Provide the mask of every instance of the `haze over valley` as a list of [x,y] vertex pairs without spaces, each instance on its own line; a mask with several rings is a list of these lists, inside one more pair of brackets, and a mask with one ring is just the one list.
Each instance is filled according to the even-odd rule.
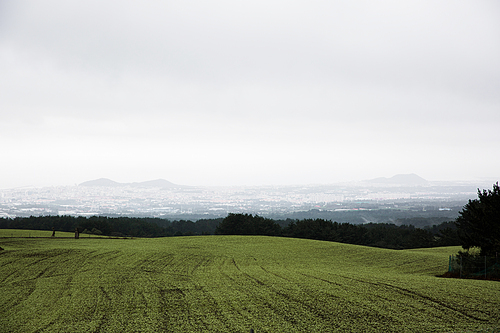
[[265,186],[222,186],[216,187],[179,185],[162,179],[131,183],[122,183],[103,178],[85,182],[75,186],[31,187],[7,189],[0,190],[0,217],[32,216],[47,215],[156,217],[170,219],[183,219],[196,221],[197,219],[224,217],[229,213],[245,213],[274,218],[322,218],[342,222],[357,223],[378,222],[401,223],[402,219],[419,217],[428,218],[435,218],[439,221],[452,220],[458,216],[458,212],[468,200],[476,197],[478,188],[491,188],[492,181],[476,182],[434,182],[428,181],[414,174],[392,176],[388,178],[377,178],[363,181],[325,185]]
[[498,1],[397,1],[363,2],[293,1],[166,1],[126,2],[111,0],[78,2],[64,1],[2,0],[0,10],[0,216],[69,215],[143,216],[176,219],[222,217],[233,211],[279,218],[322,218],[355,223],[396,221],[408,216],[454,218],[468,199],[476,197],[477,188],[488,188],[499,179],[500,105],[500,8]]

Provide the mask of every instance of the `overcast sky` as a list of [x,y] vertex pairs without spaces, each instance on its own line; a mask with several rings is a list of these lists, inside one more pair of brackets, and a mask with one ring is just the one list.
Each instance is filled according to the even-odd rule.
[[500,1],[271,1],[125,1],[121,0],[51,1],[0,0],[0,187],[71,185],[102,177],[121,182],[143,181],[160,178],[184,185],[246,185],[319,184],[393,176],[400,173],[415,173],[429,180],[449,180],[500,179]]

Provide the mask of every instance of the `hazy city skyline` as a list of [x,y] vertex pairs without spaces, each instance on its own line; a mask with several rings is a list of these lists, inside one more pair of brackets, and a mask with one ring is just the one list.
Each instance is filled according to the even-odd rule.
[[415,175],[399,175],[389,178],[380,178],[360,182],[325,185],[249,186],[204,187],[179,185],[163,180],[157,180],[135,183],[121,183],[108,179],[101,179],[85,182],[76,186],[27,187],[8,189],[0,189],[0,217],[13,218],[17,216],[62,215],[83,216],[121,216],[193,219],[223,217],[230,213],[247,213],[284,218],[301,217],[320,217],[359,223],[392,221],[404,217],[436,217],[454,219],[463,205],[469,200],[477,197],[477,188],[489,188],[491,183],[479,185],[475,182],[429,182]]
[[70,185],[104,177],[119,182],[138,182],[161,178],[184,186],[326,184],[414,173],[428,180],[475,180],[500,178],[500,130],[500,4],[496,1],[383,1],[379,2],[275,1],[232,2],[228,1],[154,1],[131,3],[111,0],[87,2],[2,0],[0,4],[0,117],[0,188]]

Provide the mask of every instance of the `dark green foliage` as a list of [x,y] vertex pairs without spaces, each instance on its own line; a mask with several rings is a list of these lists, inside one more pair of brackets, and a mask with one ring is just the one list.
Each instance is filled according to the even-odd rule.
[[29,217],[17,217],[13,219],[6,218],[0,219],[0,229],[7,229],[9,228],[14,229],[19,229],[42,230],[52,230],[53,226],[56,231],[64,231],[73,232],[77,226],[84,221],[88,219],[84,217],[62,216],[31,216]]
[[391,225],[387,225],[373,226],[376,228],[387,228],[385,235],[380,241],[381,241],[387,244],[385,247],[398,249],[407,248],[432,247],[436,245],[433,242],[433,236],[431,232],[427,230],[405,225],[398,227]]
[[97,235],[101,235],[103,234],[102,231],[99,230],[95,228],[94,228],[89,232],[92,234]]
[[347,223],[339,223],[318,219],[314,220],[301,220],[291,222],[287,227],[283,229],[283,235],[289,237],[314,239],[377,247],[397,249],[417,248],[426,247],[440,246],[439,237],[436,237],[431,231],[417,228],[413,226],[397,226],[393,224],[373,223],[362,225],[355,225]]
[[179,235],[181,236],[194,235],[203,235],[214,234],[216,227],[224,219],[206,219],[195,222],[183,220],[177,221],[169,221],[164,219],[154,218],[109,217],[103,216],[82,217],[66,216],[32,216],[28,217],[17,217],[13,219],[4,218],[0,218],[0,229],[19,229],[42,230],[50,230],[74,232],[77,227],[82,233],[120,237],[130,236],[135,237],[159,237]]
[[324,219],[280,220],[274,220],[250,214],[230,214],[225,218],[199,220],[195,222],[185,220],[173,221],[155,218],[107,217],[103,216],[83,217],[61,216],[48,216],[8,219],[0,219],[0,229],[22,229],[49,230],[68,231],[72,232],[78,227],[81,232],[85,233],[119,237],[129,236],[138,237],[150,237],[183,236],[219,234],[246,235],[263,235],[313,239],[385,248],[398,249],[460,245],[454,222],[447,222],[424,229],[406,225],[398,226],[393,224],[377,223],[372,223],[361,225],[346,223],[339,223]]
[[483,256],[467,251],[459,251],[457,256],[451,256],[450,259],[449,272],[448,276],[453,277],[487,279],[496,279],[500,278],[500,262],[498,256]]
[[478,188],[478,199],[473,200],[469,200],[468,204],[464,206],[463,210],[459,212],[460,216],[456,219],[456,223],[462,247],[467,250],[472,247],[477,247],[481,248],[481,255],[494,255],[500,251],[500,189],[497,181],[493,186],[493,190],[484,190],[481,192]]
[[454,221],[450,221],[448,222],[444,222],[425,229],[429,231],[433,234],[434,238],[434,242],[439,246],[454,246],[460,244],[460,240],[458,234],[456,225]]
[[254,216],[250,214],[236,214],[230,213],[218,226],[215,233],[225,235],[256,235],[281,236],[281,228],[274,220],[261,217],[256,215]]
[[138,237],[160,237],[178,235],[194,235],[213,234],[217,226],[223,219],[210,219],[200,220],[196,222],[181,220],[172,222],[167,220],[155,218],[106,217],[106,216],[79,217],[69,216],[31,216],[29,217],[17,217],[13,219],[4,218],[0,218],[0,229],[19,229],[42,230],[52,230],[73,232],[77,228],[83,233],[121,237],[127,236]]
[[194,222],[187,220],[170,221],[165,219],[151,219],[151,222],[156,224],[164,229],[168,236],[199,235],[205,235],[214,234],[217,226],[222,222],[223,218],[217,218],[215,219],[202,219]]
[[[419,228],[426,228],[430,227],[434,225],[439,225],[455,218],[446,217],[432,216],[430,217],[417,217],[397,218],[395,222],[396,225],[410,225]],[[437,212],[433,212],[434,214]],[[458,213],[458,208],[457,211]]]
[[308,239],[327,240],[332,241],[336,239],[335,230],[334,226],[332,222],[321,219],[305,219],[292,222],[282,231],[285,236],[296,238],[304,238]]
[[340,224],[336,222],[329,221],[321,219],[305,219],[291,222],[283,231],[283,234],[288,237],[302,238],[324,240],[341,242],[355,244],[363,244],[363,236],[365,232],[362,227],[347,223]]

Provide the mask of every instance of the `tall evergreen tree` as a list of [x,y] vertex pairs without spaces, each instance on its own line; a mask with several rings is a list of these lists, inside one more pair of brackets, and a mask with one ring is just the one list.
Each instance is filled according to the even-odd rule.
[[481,192],[478,188],[478,199],[470,200],[464,207],[456,221],[458,232],[462,247],[466,249],[473,247],[477,247],[481,248],[481,255],[495,255],[495,253],[500,253],[500,189],[497,181],[493,186],[493,190],[484,190]]

